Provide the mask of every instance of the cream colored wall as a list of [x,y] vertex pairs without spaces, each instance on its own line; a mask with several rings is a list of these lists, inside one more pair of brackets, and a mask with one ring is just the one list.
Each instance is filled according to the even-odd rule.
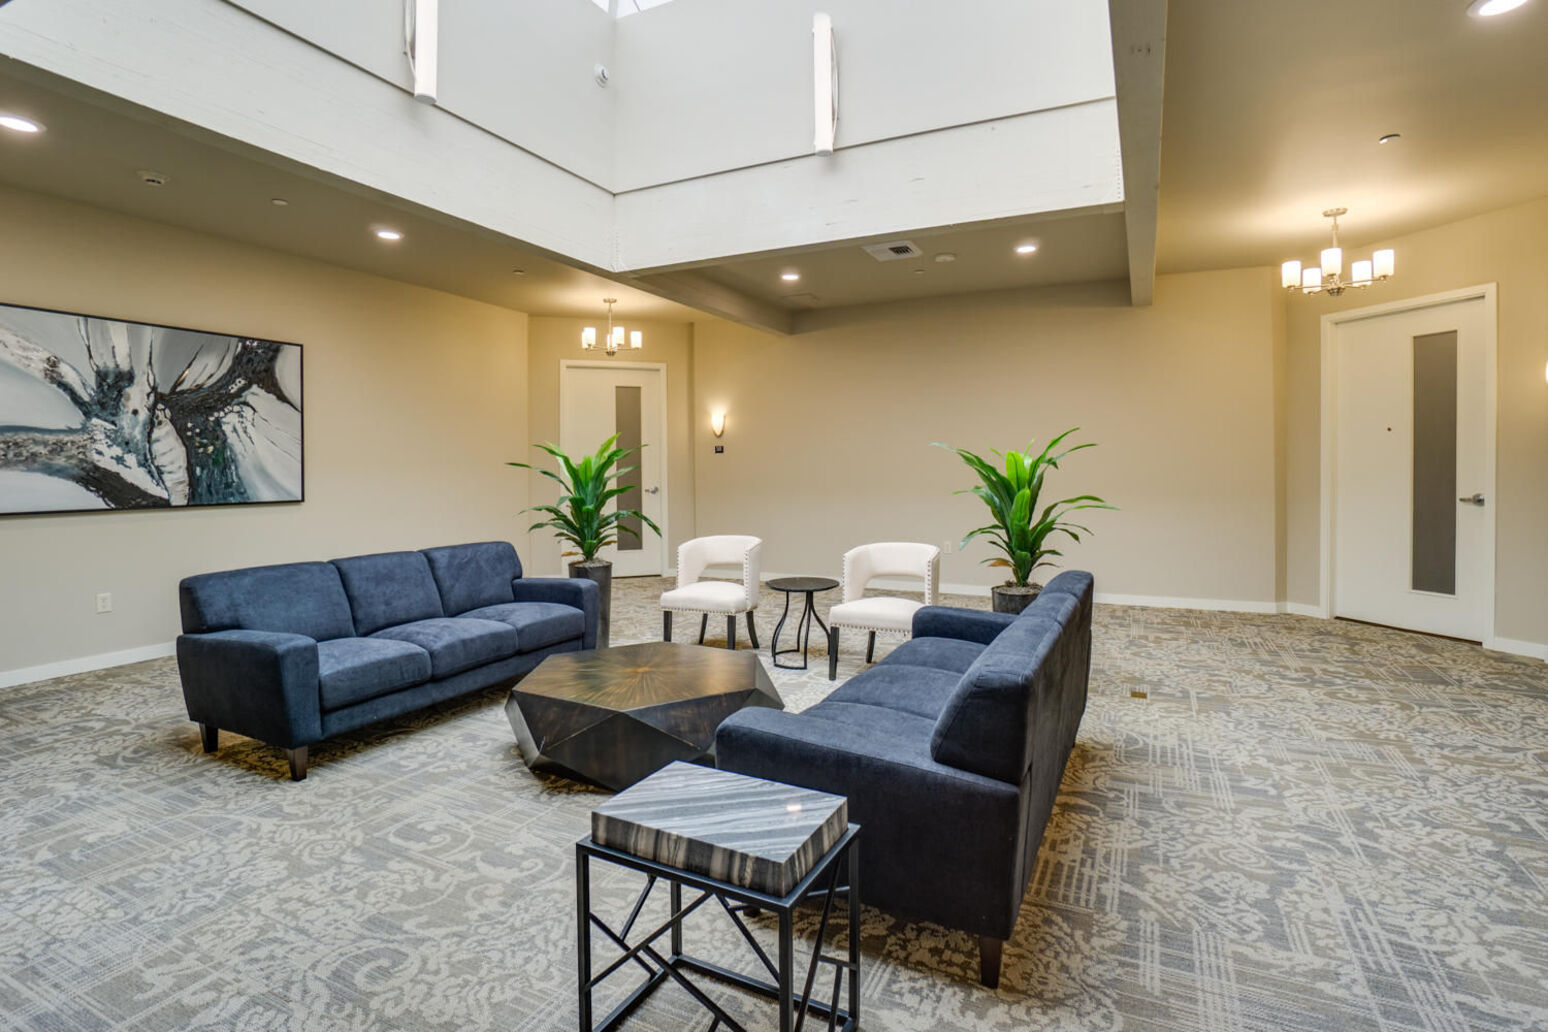
[[[666,364],[667,400],[667,538],[666,565],[674,563],[677,545],[695,535],[695,467],[689,425],[693,376],[694,332],[693,324],[661,321],[630,321],[619,318],[630,329],[642,329],[645,341],[639,361]],[[536,317],[531,318],[528,374],[530,383],[529,434],[530,442],[559,442],[559,378],[561,361],[593,358],[579,350],[580,331],[585,325],[598,325],[595,319]],[[529,535],[522,559],[533,575],[559,575],[569,560],[562,558],[562,548],[551,532],[542,529]],[[529,484],[534,503],[551,503],[557,495],[557,486],[533,472]],[[550,461],[533,447],[523,461]],[[522,526],[529,526],[532,518],[524,516]],[[628,362],[621,356],[605,361]]]
[[1490,283],[1498,284],[1498,390],[1496,634],[1499,638],[1548,646],[1548,431],[1548,387],[1544,371],[1548,361],[1548,198],[1368,246],[1397,249],[1398,276],[1387,284],[1338,298],[1296,297],[1289,300],[1289,390],[1287,453],[1289,484],[1287,593],[1291,602],[1313,604],[1318,602],[1320,574],[1320,318],[1326,313]]
[[[0,301],[291,341],[304,344],[305,503],[164,511],[0,517],[0,673],[168,642],[178,633],[177,581],[187,573],[492,538],[522,540],[515,513],[526,504],[526,481],[499,463],[527,450],[525,314],[33,194],[0,189]],[[114,612],[97,616],[93,598],[99,591],[113,592]]]
[[[810,316],[810,330],[784,339],[717,321],[695,325],[695,427],[700,533],[750,532],[765,538],[764,567],[774,572],[838,574],[842,552],[855,544],[880,540],[955,541],[983,521],[981,502],[951,493],[974,482],[957,457],[928,445],[937,440],[981,450],[1021,446],[1073,426],[1099,447],[1076,454],[1047,484],[1054,497],[1090,492],[1105,496],[1123,511],[1085,513],[1095,536],[1065,549],[1064,566],[1092,569],[1100,592],[1272,604],[1276,600],[1274,276],[1260,269],[1159,277],[1152,307],[1132,308],[1123,283],[949,298]],[[989,546],[974,542],[967,552],[943,557],[943,581],[984,585],[1003,579],[978,564]],[[729,411],[724,455],[713,455],[708,413],[720,405]]]

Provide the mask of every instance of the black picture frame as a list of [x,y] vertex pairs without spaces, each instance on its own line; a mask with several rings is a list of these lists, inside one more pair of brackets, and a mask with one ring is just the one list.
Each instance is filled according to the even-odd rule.
[[[0,518],[303,503],[306,499],[304,346],[295,342],[0,301]],[[51,503],[27,505],[19,488],[6,484],[6,473],[34,473],[72,485],[95,503],[64,507]],[[53,408],[52,425],[25,422],[28,409]],[[76,426],[57,426],[65,405],[76,408]],[[49,494],[42,482],[32,481],[38,494]]]

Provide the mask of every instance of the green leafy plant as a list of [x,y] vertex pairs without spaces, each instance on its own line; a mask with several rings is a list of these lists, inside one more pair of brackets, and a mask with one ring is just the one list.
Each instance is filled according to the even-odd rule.
[[1024,451],[991,452],[1003,461],[1004,469],[973,452],[938,442],[934,445],[953,451],[975,472],[981,481],[977,486],[953,492],[973,494],[985,503],[995,521],[968,533],[960,544],[965,548],[975,537],[986,536],[1003,555],[984,560],[985,565],[1008,568],[1014,587],[1026,587],[1034,570],[1052,564],[1048,558],[1063,556],[1061,551],[1046,546],[1050,538],[1061,533],[1078,542],[1081,533],[1090,534],[1089,529],[1065,518],[1072,512],[1084,509],[1115,509],[1095,495],[1080,495],[1055,501],[1037,511],[1046,473],[1073,452],[1096,446],[1090,442],[1057,450],[1066,438],[1078,431],[1078,426],[1054,437],[1040,453],[1034,454],[1032,441]]
[[631,486],[616,486],[616,479],[638,467],[618,465],[641,450],[616,448],[619,435],[615,434],[604,442],[595,453],[574,461],[556,446],[546,443],[535,446],[557,460],[559,472],[522,462],[508,462],[509,466],[537,471],[560,485],[560,496],[555,504],[531,506],[523,512],[544,513],[548,518],[535,523],[528,529],[552,528],[560,539],[576,548],[564,555],[581,555],[581,562],[592,563],[601,548],[616,544],[620,531],[638,537],[639,533],[623,521],[635,518],[659,535],[659,527],[640,511],[622,508],[606,511],[610,501],[638,488]]

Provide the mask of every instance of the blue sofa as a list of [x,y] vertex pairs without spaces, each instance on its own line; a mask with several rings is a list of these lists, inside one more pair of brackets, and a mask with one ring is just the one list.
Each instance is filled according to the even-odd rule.
[[511,679],[532,669],[548,654],[596,648],[599,604],[597,584],[582,579],[524,578],[516,551],[507,541],[482,543],[234,570],[185,578],[179,588],[183,634],[176,640],[179,670],[189,717],[200,724],[205,752],[214,752],[222,728],[286,749],[293,780],[305,778],[309,745],[326,738]]
[[861,858],[864,902],[906,917],[928,920],[979,935],[981,979],[997,987],[1003,942],[1011,935],[1085,707],[1090,666],[1093,579],[1087,572],[1069,571],[1056,576],[1020,616],[945,607],[925,607],[913,619],[913,638],[875,665],[852,678],[821,702],[799,714],[763,709],[742,710],[721,723],[716,736],[717,765],[725,769],[847,796],[850,818],[863,827]]

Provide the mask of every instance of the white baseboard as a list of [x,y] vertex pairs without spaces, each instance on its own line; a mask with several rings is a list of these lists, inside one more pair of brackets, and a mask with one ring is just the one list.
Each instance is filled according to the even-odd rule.
[[1233,612],[1272,614],[1280,612],[1279,603],[1271,602],[1140,595],[1100,593],[1095,594],[1095,601],[1101,604]]
[[1319,605],[1293,602],[1282,602],[1278,604],[1280,613],[1324,619],[1325,615]]
[[7,688],[29,683],[154,659],[169,657],[175,654],[175,641],[161,643],[7,671],[0,671],[0,688]]
[[1482,645],[1485,649],[1538,659],[1548,662],[1548,644],[1544,644],[1496,637],[1484,641]]

